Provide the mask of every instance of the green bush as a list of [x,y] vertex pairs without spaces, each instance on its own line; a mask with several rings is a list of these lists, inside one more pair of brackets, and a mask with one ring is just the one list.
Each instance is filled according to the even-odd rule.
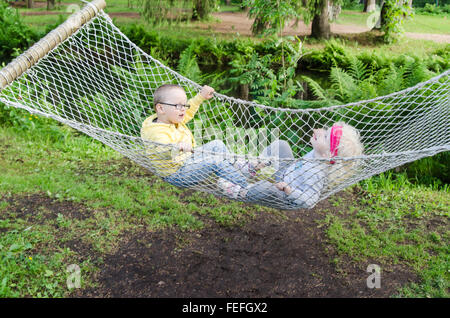
[[39,35],[26,25],[23,22],[18,10],[11,8],[4,0],[0,0],[0,64],[9,62],[12,58],[17,56],[25,49],[29,47],[32,43],[36,41]]
[[[18,10],[9,7],[8,3],[3,0],[0,0],[0,69],[14,58],[18,56],[34,42],[38,39],[39,35],[30,28],[24,24]],[[18,127],[29,128],[34,127],[36,120],[25,111],[14,108],[7,107],[0,102],[0,124],[4,124],[13,125]]]
[[416,7],[415,12],[423,15],[445,15],[450,13],[450,4],[447,4],[443,6],[436,6],[436,4],[434,4],[426,3],[424,7],[422,8],[417,8]]
[[428,157],[411,163],[401,168],[401,171],[405,171],[410,179],[414,182],[429,185],[434,187],[439,188],[445,185],[445,184],[450,185],[450,165],[448,164],[450,161],[450,152],[446,151],[438,154],[432,157]]

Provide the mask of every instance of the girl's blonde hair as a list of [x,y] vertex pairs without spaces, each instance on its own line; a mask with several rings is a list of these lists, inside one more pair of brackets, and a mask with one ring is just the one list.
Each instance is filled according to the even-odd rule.
[[[360,135],[358,130],[351,126],[343,122],[337,122],[333,125],[342,126],[342,135],[338,147],[337,156],[345,158],[346,157],[357,157],[363,155],[363,146],[360,140]],[[342,182],[351,177],[355,172],[356,167],[360,161],[357,159],[352,159],[350,160],[336,160],[335,163],[331,165],[328,177],[329,186],[338,183]]]

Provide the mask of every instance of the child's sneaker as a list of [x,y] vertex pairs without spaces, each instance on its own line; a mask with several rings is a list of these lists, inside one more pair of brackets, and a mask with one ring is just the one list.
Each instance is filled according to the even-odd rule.
[[223,194],[228,197],[233,199],[237,199],[239,197],[243,195],[244,194],[240,192],[244,192],[245,188],[226,180],[222,178],[219,178],[217,182],[218,186],[222,191]]

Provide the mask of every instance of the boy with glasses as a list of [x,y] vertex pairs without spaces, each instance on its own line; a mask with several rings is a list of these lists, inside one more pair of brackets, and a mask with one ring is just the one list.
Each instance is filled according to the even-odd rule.
[[[180,187],[192,187],[205,180],[213,173],[219,177],[227,180],[225,192],[230,198],[237,198],[247,185],[246,177],[226,159],[228,150],[223,142],[219,140],[215,140],[197,148],[193,135],[186,125],[194,116],[202,102],[213,97],[214,89],[205,85],[196,96],[188,101],[184,89],[177,85],[167,84],[158,88],[154,94],[154,106],[156,113],[145,120],[142,125],[141,136],[143,140],[153,142],[147,148],[147,152],[157,173],[167,182]],[[156,144],[169,145],[164,146]]]

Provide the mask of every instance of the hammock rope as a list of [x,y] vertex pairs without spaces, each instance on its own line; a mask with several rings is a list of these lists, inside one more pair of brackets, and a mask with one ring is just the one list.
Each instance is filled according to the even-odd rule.
[[[221,140],[230,152],[226,154],[209,149],[195,148],[191,158],[201,158],[231,165],[245,177],[250,188],[262,182],[273,185],[273,174],[278,168],[301,163],[305,168],[309,163],[316,167],[304,175],[315,173],[319,162],[328,171],[331,167],[327,160],[304,157],[311,149],[310,140],[313,128],[330,127],[336,122],[344,122],[358,129],[364,149],[363,155],[332,158],[343,171],[338,178],[330,178],[328,172],[324,172],[323,185],[317,188],[312,187],[314,197],[306,204],[298,204],[271,191],[259,194],[256,199],[242,195],[235,199],[282,209],[310,208],[323,199],[361,180],[418,159],[450,150],[450,87],[449,70],[431,79],[402,91],[369,100],[322,108],[294,109],[278,108],[242,100],[216,93],[212,99],[203,102],[195,116],[188,124],[199,147],[213,140]],[[143,121],[154,113],[152,103],[154,91],[163,84],[178,84],[184,88],[189,99],[200,91],[201,86],[177,73],[143,51],[122,33],[103,10],[106,5],[104,0],[94,0],[0,71],[0,102],[6,105],[27,110],[31,113],[51,118],[89,135],[158,175],[163,176],[164,167],[159,164],[169,154],[179,154],[176,147],[142,139],[140,133]],[[220,186],[219,171],[202,176],[196,175],[188,187],[217,195],[230,197]],[[269,145],[276,140],[285,140],[291,147],[294,157],[280,158],[277,153],[264,153]],[[264,162],[266,166],[255,174],[248,175],[248,163]]]

